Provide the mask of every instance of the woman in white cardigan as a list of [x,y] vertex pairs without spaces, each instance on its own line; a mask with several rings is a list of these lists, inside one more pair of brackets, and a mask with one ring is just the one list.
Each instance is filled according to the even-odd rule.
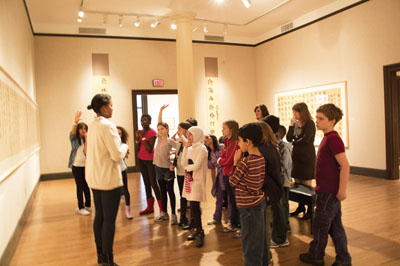
[[113,108],[111,96],[104,94],[98,94],[94,96],[88,109],[93,109],[97,116],[90,125],[93,129],[87,136],[86,177],[88,185],[92,189],[95,206],[95,216],[93,228],[99,264],[113,266],[118,266],[113,259],[113,244],[115,229],[115,222],[118,211],[122,185],[123,187],[120,165],[121,160],[125,157],[128,151],[128,146],[122,143],[115,125],[107,119],[112,118]]
[[206,181],[207,161],[208,153],[206,148],[203,143],[204,141],[204,135],[203,130],[199,127],[195,126],[190,128],[189,128],[187,133],[188,141],[184,144],[185,146],[181,160],[182,164],[186,171],[184,188],[182,196],[186,198],[190,202],[191,210],[191,214],[194,220],[194,226],[196,231],[187,237],[188,240],[196,240],[196,246],[199,247],[203,246],[204,236],[204,232],[202,228],[201,219],[200,202],[206,202]]

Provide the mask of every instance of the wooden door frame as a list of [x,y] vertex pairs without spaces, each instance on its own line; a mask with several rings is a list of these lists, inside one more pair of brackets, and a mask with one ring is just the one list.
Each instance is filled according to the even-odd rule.
[[[133,138],[135,138],[135,133],[138,129],[138,125],[136,117],[137,117],[137,103],[136,101],[137,95],[149,95],[170,94],[178,94],[178,90],[132,90],[132,101],[133,121]],[[128,172],[139,172],[137,155],[135,153],[135,167]],[[148,105],[147,98],[146,96],[143,100],[143,104],[144,108],[146,111],[148,110],[147,105]],[[134,151],[136,152],[137,145],[135,141],[134,144]],[[159,119],[157,118],[151,118],[154,119]]]
[[400,71],[400,63],[384,66],[384,91],[385,113],[386,144],[386,179],[399,179],[399,158],[398,158],[400,150],[400,139],[399,141],[400,133],[399,125],[400,119],[399,109],[400,103],[400,90],[395,88],[391,78],[393,74],[396,75],[396,72]]

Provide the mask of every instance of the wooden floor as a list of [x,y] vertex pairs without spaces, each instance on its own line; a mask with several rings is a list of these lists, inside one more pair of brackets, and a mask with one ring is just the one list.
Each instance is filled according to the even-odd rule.
[[[192,242],[185,241],[187,233],[176,226],[172,226],[167,222],[155,223],[152,215],[138,217],[138,213],[145,205],[145,196],[142,182],[138,174],[128,174],[128,180],[134,219],[126,220],[124,213],[125,204],[122,199],[117,219],[114,249],[116,263],[123,265],[243,265],[240,239],[232,239],[231,234],[221,233],[221,226],[207,226],[206,221],[212,218],[215,200],[209,195],[208,202],[202,205],[203,213],[202,218],[205,231],[205,244],[203,248],[196,248]],[[67,265],[97,265],[95,248],[92,229],[93,216],[80,216],[76,214],[75,184],[73,179],[40,182],[28,221],[10,265]],[[343,202],[343,219],[349,242],[349,250],[353,259],[353,265],[400,265],[400,182],[360,176],[351,176],[348,191],[348,199]],[[298,259],[299,254],[307,251],[311,236],[308,222],[294,218],[290,218],[292,233],[287,235],[291,245],[289,247],[272,250],[274,265],[304,265]],[[335,253],[331,240],[326,250],[325,263],[330,266],[333,262]],[[290,203],[292,210],[296,207],[294,203]]]

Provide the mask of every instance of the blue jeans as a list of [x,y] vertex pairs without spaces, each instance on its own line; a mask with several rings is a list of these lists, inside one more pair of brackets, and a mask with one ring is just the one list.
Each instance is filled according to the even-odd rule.
[[242,248],[245,266],[263,266],[264,264],[263,257],[264,259],[265,229],[265,201],[263,201],[256,206],[248,208],[238,208],[240,214],[240,218],[242,239]]
[[272,239],[275,243],[279,244],[283,244],[286,240],[287,238],[288,224],[288,205],[288,200],[289,188],[285,187],[284,186],[281,199],[276,203],[272,205]]
[[331,237],[335,246],[336,256],[336,262],[345,263],[351,263],[351,258],[347,248],[347,239],[341,218],[342,215],[341,210],[341,202],[337,199],[335,194],[329,193],[316,192],[316,210],[312,228],[314,238],[311,242],[309,252],[310,256],[317,259],[322,259],[325,254],[325,250],[328,240],[328,233]]

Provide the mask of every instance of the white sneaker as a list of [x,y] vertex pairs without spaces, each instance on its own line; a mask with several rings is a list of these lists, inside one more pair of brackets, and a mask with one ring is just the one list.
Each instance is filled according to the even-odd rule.
[[172,214],[171,217],[171,225],[177,225],[178,223],[177,217],[176,214]]
[[80,209],[78,208],[77,207],[76,212],[81,215],[85,215],[86,217],[86,215],[90,215],[90,212],[84,208]]
[[272,240],[271,240],[270,244],[270,248],[276,248],[289,246],[289,241],[286,239],[284,243],[280,244],[278,244]]
[[159,222],[164,221],[169,219],[169,217],[167,213],[162,212],[159,216],[155,218],[155,222]]
[[91,207],[83,207],[89,212],[93,211],[91,209]]

